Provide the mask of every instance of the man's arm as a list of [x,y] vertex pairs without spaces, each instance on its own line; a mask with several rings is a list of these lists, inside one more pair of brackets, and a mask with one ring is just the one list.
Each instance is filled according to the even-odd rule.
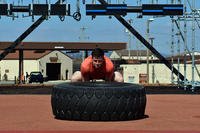
[[82,72],[82,80],[83,82],[90,81],[89,74],[90,73],[85,73],[83,74]]
[[88,81],[90,81],[89,74],[89,70],[87,69],[89,69],[87,65],[82,64],[81,66],[81,70],[82,80],[83,82]]
[[105,81],[113,81],[114,77],[114,72],[112,71],[106,73]]
[[108,81],[113,81],[114,79],[114,66],[112,62],[109,58],[105,56],[104,58],[105,58],[106,67],[106,71],[105,80]]

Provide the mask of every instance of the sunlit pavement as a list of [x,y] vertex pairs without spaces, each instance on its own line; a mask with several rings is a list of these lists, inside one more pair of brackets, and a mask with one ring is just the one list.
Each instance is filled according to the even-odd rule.
[[[70,82],[70,80],[55,80],[53,81],[49,81],[42,83],[45,85],[49,85],[47,84],[51,85],[54,85],[63,83]],[[16,83],[13,81],[0,81],[0,85],[13,85]],[[38,84],[39,86],[39,84],[43,85],[40,83],[25,83],[25,85],[34,85]]]

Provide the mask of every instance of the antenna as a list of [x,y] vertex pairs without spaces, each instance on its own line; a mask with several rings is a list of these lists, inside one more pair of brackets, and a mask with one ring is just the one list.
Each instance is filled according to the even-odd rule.
[[[86,40],[84,39],[89,39],[89,37],[85,35],[85,30],[89,28],[86,27],[84,26],[80,28],[81,32],[80,30],[80,34],[79,38],[80,42],[84,42]],[[82,60],[84,60],[88,55],[87,51],[82,51]]]

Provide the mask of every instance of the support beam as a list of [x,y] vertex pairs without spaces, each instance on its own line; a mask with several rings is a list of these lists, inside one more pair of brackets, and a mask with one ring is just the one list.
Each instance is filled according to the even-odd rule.
[[[127,45],[127,43],[123,42],[23,42],[23,46],[22,44],[20,44],[13,49],[16,50],[21,50],[19,49],[26,50],[91,50],[96,48],[100,48],[106,50],[119,50],[126,49]],[[3,50],[12,44],[12,42],[0,42],[0,50]]]
[[5,4],[0,4],[0,15],[6,16],[9,15],[13,15],[13,13],[20,13],[25,12],[29,13],[30,17],[32,15],[63,15],[63,16],[71,14],[69,13],[70,9],[70,5],[68,4],[37,4],[21,5]]
[[[149,42],[143,37],[124,19],[119,15],[114,15],[116,19],[124,25],[132,34],[146,46],[156,57],[160,59],[161,63],[162,61],[171,71],[172,66],[175,74],[180,76],[180,78],[183,82],[184,78],[184,76],[172,65],[169,61],[165,59],[165,57],[160,54],[153,46],[151,46]],[[101,4],[105,5],[108,3],[103,0],[98,0]]]
[[18,78],[19,76],[19,80],[18,84],[23,84],[24,78],[24,64],[23,60],[24,62],[23,57],[23,50],[19,50],[19,74]]
[[141,6],[127,6],[127,4],[108,4],[104,5],[100,4],[87,4],[86,7],[86,15],[122,15],[124,16],[128,14],[126,13],[142,13],[142,15],[162,15],[166,16],[166,15],[170,16],[183,15],[183,5],[181,4],[144,4]]

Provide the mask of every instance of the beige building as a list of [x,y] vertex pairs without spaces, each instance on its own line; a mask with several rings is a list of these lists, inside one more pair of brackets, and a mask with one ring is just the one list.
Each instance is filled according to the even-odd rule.
[[[125,82],[134,83],[140,83],[140,81],[144,80],[142,76],[140,75],[145,75],[147,70],[147,66],[146,63],[141,63],[143,64],[123,64],[119,66],[123,68],[123,72],[124,80]],[[171,72],[166,65],[160,63],[156,63],[152,64],[150,62],[149,67],[149,83],[171,83]],[[187,69],[186,78],[189,80],[193,79],[192,78],[192,66],[191,64],[187,64]],[[180,64],[180,71],[184,76],[184,65],[182,64]],[[200,79],[198,76],[197,72],[195,70],[195,81],[199,81]],[[173,75],[174,77],[174,81],[178,81],[177,77],[174,73]],[[199,71],[200,71],[200,64],[198,64],[196,65]],[[173,66],[177,68],[178,65],[177,64],[173,64],[175,65]]]
[[[118,59],[122,59],[129,60],[127,59],[140,60],[146,60],[147,58],[147,50],[129,50],[131,51],[127,50],[115,50],[117,51],[113,51],[110,56],[110,58],[114,60]],[[149,53],[149,59],[157,59],[157,57],[155,57],[150,51]]]
[[64,80],[71,79],[72,74],[73,70],[73,61],[70,57],[63,53],[59,51],[52,51],[52,52],[46,55],[39,59],[39,69],[43,74],[44,76],[48,77],[48,80]]
[[[44,77],[48,77],[49,80],[63,80],[70,79],[72,75],[73,69],[73,61],[70,57],[63,53],[59,51],[24,51],[24,75],[25,75],[27,71],[30,75],[30,72],[35,71],[41,71]],[[0,74],[1,80],[5,80],[6,76],[8,80],[14,80],[19,74],[19,62],[18,57],[19,59],[18,51],[14,52],[16,53],[11,53],[6,56],[1,62],[0,60]]]
[[[121,50],[117,51],[113,51],[110,57],[113,61],[118,60],[125,59],[127,64],[121,64],[120,67],[122,68],[123,72],[124,80],[125,82],[136,83],[145,83],[145,80],[147,80],[147,51],[145,50],[130,50],[130,54],[129,52],[128,50]],[[160,62],[157,57],[155,57],[151,52],[149,55],[149,83],[171,83],[172,81],[172,76],[171,71],[165,64]],[[191,57],[187,53],[186,60],[187,65],[186,70],[186,78],[189,80],[193,79],[192,78],[192,70]],[[179,57],[180,61],[180,71],[184,76],[184,56],[182,53],[181,55],[173,56],[174,63],[174,67],[177,68],[178,64],[177,62]],[[195,61],[198,71],[200,71],[200,54],[199,52],[195,52]],[[195,73],[194,75],[195,81],[199,81],[200,79],[195,69]],[[173,78],[175,82],[178,80],[176,75],[174,74],[173,73]],[[169,58],[165,58],[170,62],[171,62],[172,57],[167,57]],[[130,55],[130,59],[129,56],[129,54]]]

